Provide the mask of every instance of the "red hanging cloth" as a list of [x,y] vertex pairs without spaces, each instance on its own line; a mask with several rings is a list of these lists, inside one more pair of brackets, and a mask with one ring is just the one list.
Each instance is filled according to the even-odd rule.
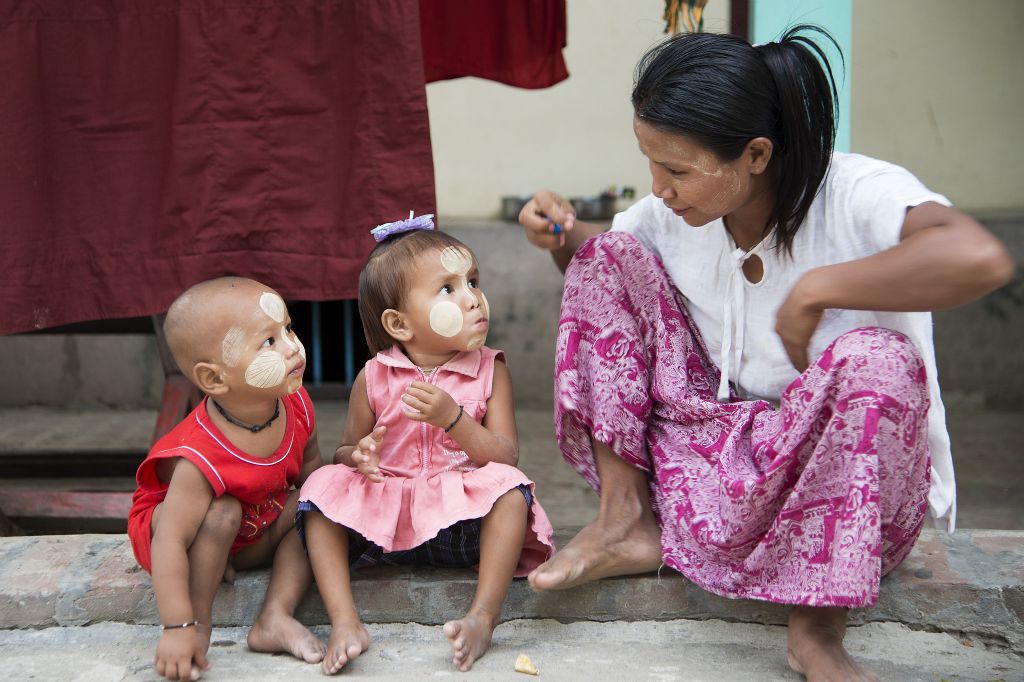
[[535,89],[548,87],[568,78],[568,73],[562,55],[566,42],[566,13],[565,0],[524,0],[513,2],[502,0],[420,0],[421,31],[426,82],[469,76],[484,78],[523,88]]
[[180,291],[197,281],[224,274],[247,275],[276,288],[287,298],[314,300],[355,298],[357,275],[373,242],[367,232],[378,223],[434,210],[435,198],[417,0],[329,1],[311,0],[0,0],[0,273],[0,333],[12,333],[87,320],[145,315],[163,311]]

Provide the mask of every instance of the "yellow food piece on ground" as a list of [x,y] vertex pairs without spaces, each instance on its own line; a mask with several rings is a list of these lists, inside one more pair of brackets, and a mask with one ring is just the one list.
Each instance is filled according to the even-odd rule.
[[514,668],[516,672],[533,675],[539,675],[539,670],[532,662],[528,656],[524,654],[519,654],[516,659]]

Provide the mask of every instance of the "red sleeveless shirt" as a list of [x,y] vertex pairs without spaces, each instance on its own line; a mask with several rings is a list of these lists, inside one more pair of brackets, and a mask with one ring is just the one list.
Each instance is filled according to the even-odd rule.
[[284,435],[278,449],[266,458],[253,457],[235,447],[213,422],[207,411],[208,398],[203,400],[197,408],[153,446],[136,474],[137,486],[128,520],[128,533],[136,559],[147,572],[151,572],[151,522],[153,509],[165,499],[168,486],[157,477],[157,464],[160,459],[182,457],[197,467],[211,485],[215,498],[228,493],[242,503],[242,523],[231,549],[232,554],[256,542],[279,515],[290,490],[301,472],[305,447],[315,427],[315,417],[312,404],[304,387],[282,399],[286,426]]

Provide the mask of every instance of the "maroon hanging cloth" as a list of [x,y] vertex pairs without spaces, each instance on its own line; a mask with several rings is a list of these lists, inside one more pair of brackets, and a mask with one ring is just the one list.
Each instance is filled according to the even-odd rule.
[[180,291],[199,280],[226,274],[248,275],[277,289],[287,298],[311,300],[355,298],[357,275],[373,242],[367,231],[379,223],[433,210],[435,199],[417,0],[0,0],[0,333],[12,333],[86,320],[144,315],[163,311]]
[[566,43],[566,13],[565,0],[522,0],[515,2],[503,0],[420,0],[420,17],[426,82],[469,76],[484,78],[523,88],[535,89],[549,87],[567,78],[568,74],[562,53]]

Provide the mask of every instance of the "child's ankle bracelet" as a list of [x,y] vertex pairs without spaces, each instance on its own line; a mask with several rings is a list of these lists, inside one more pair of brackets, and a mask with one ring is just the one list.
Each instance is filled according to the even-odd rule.
[[194,621],[177,624],[162,624],[162,630],[181,629],[191,627],[196,627],[200,624],[198,620],[194,620]]

